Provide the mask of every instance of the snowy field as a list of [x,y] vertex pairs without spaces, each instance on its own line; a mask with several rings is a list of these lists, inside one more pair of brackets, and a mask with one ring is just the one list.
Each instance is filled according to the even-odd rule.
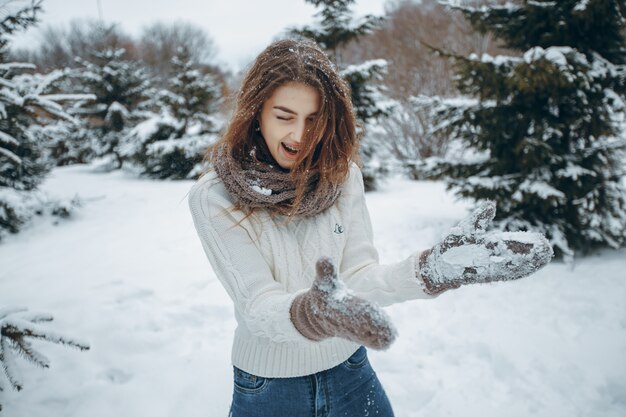
[[[132,417],[227,416],[231,393],[230,347],[235,323],[230,300],[212,272],[193,227],[185,198],[192,181],[166,182],[136,179],[130,172],[94,173],[86,165],[55,169],[42,188],[53,195],[70,197],[76,194],[87,201],[75,218],[54,226],[52,218],[38,219],[26,230],[0,244],[0,306],[26,306],[32,311],[52,313],[56,320],[43,326],[90,342],[91,350],[82,352],[44,342],[32,343],[51,360],[51,369],[43,370],[23,361],[19,362],[24,391],[0,393],[7,417]],[[577,260],[574,267],[555,262],[533,276],[519,281],[461,288],[433,300],[407,302],[387,309],[399,332],[399,340],[386,352],[370,351],[370,359],[388,393],[397,416],[564,417],[588,416],[623,417],[626,413],[626,249]],[[456,201],[439,183],[390,180],[381,191],[366,195],[382,263],[400,260],[414,251],[431,246],[468,212],[469,204]]]

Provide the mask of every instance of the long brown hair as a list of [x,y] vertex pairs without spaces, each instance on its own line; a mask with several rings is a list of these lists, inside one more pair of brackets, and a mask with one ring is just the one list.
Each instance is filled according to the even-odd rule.
[[362,164],[358,154],[358,140],[356,130],[356,121],[353,109],[349,85],[340,76],[335,66],[314,41],[301,39],[285,39],[274,42],[259,54],[246,74],[237,95],[235,110],[225,131],[219,140],[207,152],[205,158],[210,164],[216,156],[214,149],[224,144],[234,160],[241,160],[249,155],[254,146],[261,146],[266,154],[270,153],[260,132],[255,129],[263,105],[272,95],[277,88],[289,82],[299,82],[316,89],[320,96],[320,108],[313,124],[304,134],[298,156],[290,170],[290,175],[296,185],[296,195],[288,208],[298,208],[306,191],[307,184],[311,175],[319,175],[316,191],[323,191],[333,185],[340,184],[347,178],[350,161]]

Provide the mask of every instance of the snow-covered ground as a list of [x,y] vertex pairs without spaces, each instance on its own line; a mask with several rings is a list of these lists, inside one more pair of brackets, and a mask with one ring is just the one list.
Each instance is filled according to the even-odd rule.
[[[19,367],[25,388],[20,392],[7,391],[0,393],[6,417],[227,416],[231,393],[230,345],[235,325],[231,302],[212,272],[193,227],[185,198],[192,181],[168,182],[136,179],[130,172],[94,173],[86,165],[55,169],[42,188],[56,196],[79,196],[88,201],[75,218],[54,226],[50,218],[36,220],[31,227],[0,244],[0,306],[26,305],[32,311],[52,313],[56,321],[41,326],[89,341],[92,348],[84,353],[44,342],[32,343],[51,360],[51,369],[43,370],[21,360]],[[399,416],[465,416],[623,417],[626,413],[626,249],[579,259],[573,267],[555,262],[528,279],[512,282],[460,288],[433,300],[407,302],[387,309],[399,332],[399,340],[386,352],[370,351],[370,358]],[[366,195],[382,262],[393,262],[431,245],[468,212],[469,204],[456,201],[440,183],[390,180],[381,191]]]

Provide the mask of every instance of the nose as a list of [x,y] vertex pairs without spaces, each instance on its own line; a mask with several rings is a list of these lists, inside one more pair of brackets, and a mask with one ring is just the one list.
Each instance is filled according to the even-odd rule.
[[299,122],[294,125],[294,129],[292,132],[292,137],[294,141],[298,142],[298,143],[302,141],[302,138],[306,129],[306,122],[304,121],[300,121],[302,122]]

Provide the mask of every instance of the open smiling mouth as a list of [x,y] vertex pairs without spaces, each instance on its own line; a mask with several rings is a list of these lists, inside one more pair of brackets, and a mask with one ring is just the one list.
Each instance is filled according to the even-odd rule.
[[281,142],[281,144],[287,153],[291,155],[295,155],[298,153],[298,149],[292,148],[287,145],[286,144]]

